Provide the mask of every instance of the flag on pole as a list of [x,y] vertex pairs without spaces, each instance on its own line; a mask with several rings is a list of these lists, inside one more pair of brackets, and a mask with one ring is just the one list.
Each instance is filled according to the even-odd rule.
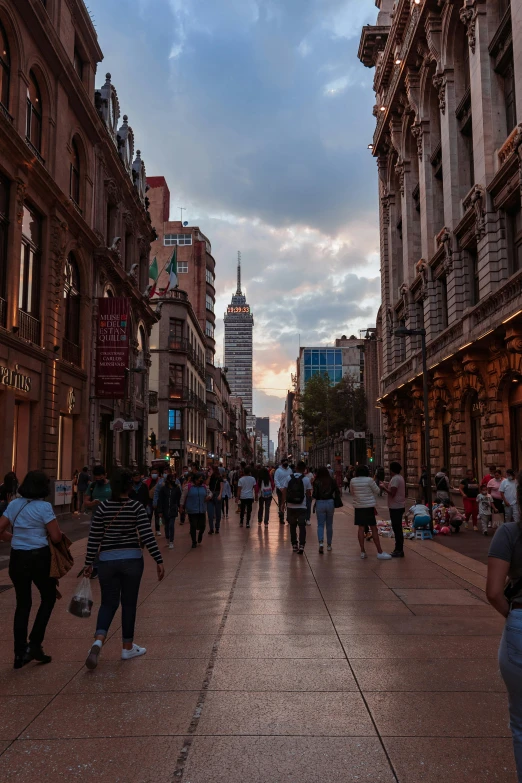
[[157,260],[155,256],[152,262],[149,267],[149,279],[153,279],[153,283],[149,291],[148,298],[150,299],[154,296],[156,292],[157,282],[159,276],[159,272]]
[[169,276],[169,283],[166,291],[170,291],[178,286],[178,277],[177,270],[178,272],[177,261],[177,246],[175,246],[171,260],[166,270]]

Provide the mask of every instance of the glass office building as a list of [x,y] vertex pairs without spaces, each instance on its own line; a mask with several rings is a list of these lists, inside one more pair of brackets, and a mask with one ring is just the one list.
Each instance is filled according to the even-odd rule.
[[320,374],[327,374],[333,384],[339,383],[342,379],[343,375],[343,356],[342,349],[338,348],[334,349],[330,348],[306,348],[303,353],[304,365],[304,380],[305,384],[312,376]]

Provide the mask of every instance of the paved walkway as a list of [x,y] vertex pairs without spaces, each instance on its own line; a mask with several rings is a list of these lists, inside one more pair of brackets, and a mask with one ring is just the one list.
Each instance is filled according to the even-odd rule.
[[[334,552],[318,555],[314,522],[304,558],[291,553],[288,526],[280,527],[274,516],[268,529],[239,529],[235,513],[224,523],[221,536],[205,537],[202,547],[191,551],[187,527],[176,528],[176,549],[165,553],[167,577],[158,585],[154,565],[148,555],[139,608],[136,640],[149,649],[145,657],[127,662],[120,661],[119,625],[116,621],[95,673],[83,668],[95,619],[83,621],[66,614],[66,599],[56,606],[45,645],[54,662],[44,667],[32,664],[20,671],[12,671],[11,627],[14,598],[12,589],[0,594],[0,781],[4,783],[65,783],[90,780],[99,783],[285,783],[441,783],[514,783],[516,779],[507,723],[506,697],[497,671],[496,652],[503,622],[484,601],[485,566],[434,542],[408,542],[405,560],[378,562],[369,543],[369,560],[359,560],[351,509],[347,505],[335,518]],[[73,574],[61,583],[68,598],[76,581]],[[80,564],[85,540],[73,544]],[[0,576],[0,584],[9,584],[5,570]]]

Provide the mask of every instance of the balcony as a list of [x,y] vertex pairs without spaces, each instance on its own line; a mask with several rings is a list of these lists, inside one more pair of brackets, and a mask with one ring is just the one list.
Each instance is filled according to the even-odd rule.
[[40,321],[21,310],[19,310],[19,330],[18,332],[19,336],[29,341],[38,345],[40,344],[40,336],[41,326]]
[[25,141],[28,147],[38,161],[44,166],[45,166],[45,161],[40,153],[37,149],[27,137],[26,136]]
[[62,349],[62,356],[64,360],[78,367],[81,367],[81,351],[80,346],[77,345],[65,338],[63,338]]
[[169,388],[169,400],[177,403],[178,404],[184,404],[188,407],[194,408],[206,414],[207,410],[207,407],[204,401],[194,392],[184,385],[183,387],[171,385]]

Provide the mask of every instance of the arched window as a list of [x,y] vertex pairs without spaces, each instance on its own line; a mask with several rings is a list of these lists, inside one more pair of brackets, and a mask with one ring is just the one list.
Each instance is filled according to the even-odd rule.
[[70,253],[65,264],[64,305],[64,333],[66,336],[63,341],[63,358],[77,365],[80,365],[80,278],[77,264],[73,254]]
[[70,167],[70,198],[79,206],[80,204],[80,181],[81,165],[79,152],[77,143],[74,139],[72,142],[72,149]]
[[9,109],[10,68],[10,56],[7,38],[5,31],[2,25],[0,23],[0,101],[5,108]]
[[27,108],[26,135],[27,139],[38,152],[41,152],[42,128],[42,103],[40,90],[34,73],[31,71],[29,75],[29,85],[27,88]]

